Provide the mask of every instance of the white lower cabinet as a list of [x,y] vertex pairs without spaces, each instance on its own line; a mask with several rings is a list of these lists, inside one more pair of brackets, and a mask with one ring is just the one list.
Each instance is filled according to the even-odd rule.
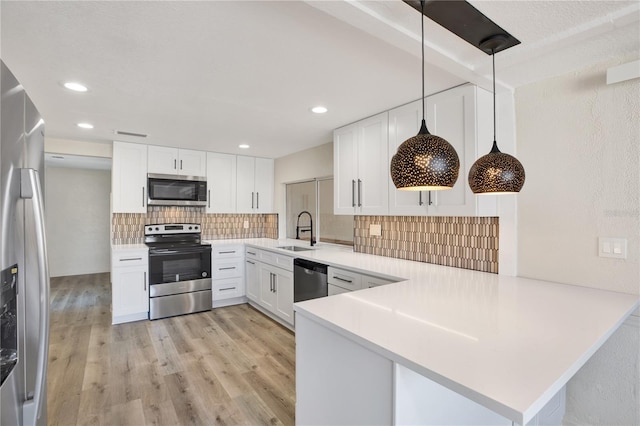
[[247,302],[245,295],[244,262],[245,254],[243,245],[235,244],[216,245],[212,249],[212,308],[234,305]]
[[112,324],[148,319],[149,302],[148,285],[148,248],[139,249],[116,249],[112,250],[111,282],[112,286]]
[[247,296],[252,303],[265,313],[291,327],[294,323],[293,308],[293,258],[270,251],[247,247],[245,253],[246,258],[245,263]]
[[346,292],[369,288],[401,281],[401,279],[390,279],[377,276],[371,276],[348,270],[329,266],[327,270],[328,276],[328,294],[329,296]]

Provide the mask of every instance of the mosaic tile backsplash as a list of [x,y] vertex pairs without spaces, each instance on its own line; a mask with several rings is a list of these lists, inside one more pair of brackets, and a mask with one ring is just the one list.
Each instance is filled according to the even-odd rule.
[[[354,251],[371,254],[488,272],[498,273],[499,217],[443,217],[421,216],[354,216]],[[370,224],[381,224],[381,236],[369,236]]]
[[[278,238],[278,214],[206,214],[203,207],[176,207],[150,206],[146,214],[116,213],[112,214],[112,244],[138,244],[144,242],[144,224],[181,223],[199,223],[202,227],[202,239],[210,240],[217,239],[248,238]],[[249,227],[244,229],[244,221],[248,221]]]

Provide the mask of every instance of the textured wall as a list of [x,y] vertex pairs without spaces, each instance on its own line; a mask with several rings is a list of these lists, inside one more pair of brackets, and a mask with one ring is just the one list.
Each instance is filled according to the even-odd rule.
[[[354,251],[378,255],[488,272],[498,273],[499,219],[492,217],[443,217],[421,216],[356,216],[354,222]],[[381,224],[381,236],[370,236],[370,224]]]
[[[276,214],[205,214],[203,208],[193,207],[169,207],[156,206],[148,208],[147,214],[116,213],[112,215],[112,244],[135,244],[144,242],[144,224],[181,223],[199,223],[202,227],[202,238],[211,240],[216,239],[249,238],[277,238],[278,232],[278,222]],[[244,221],[248,222],[248,228],[244,228]]]
[[110,171],[47,167],[45,174],[45,208],[50,276],[63,276],[106,272],[110,271],[109,216],[110,185],[111,187]]
[[[607,86],[605,82],[607,67],[630,61],[636,57],[591,67],[517,89],[515,95],[516,104],[518,156],[526,169],[527,179],[523,190],[518,196],[518,275],[635,294],[640,294],[640,125],[640,79]],[[633,330],[621,329],[576,376],[568,385],[567,419],[576,424],[640,424],[640,374],[638,370],[638,322],[631,321]],[[598,236],[621,237],[628,239],[628,259],[599,258],[597,254],[597,240]]]

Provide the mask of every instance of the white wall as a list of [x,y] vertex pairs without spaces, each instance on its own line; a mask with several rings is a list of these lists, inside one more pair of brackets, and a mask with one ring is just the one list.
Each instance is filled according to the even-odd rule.
[[274,204],[279,222],[279,238],[286,238],[286,199],[285,195],[286,189],[285,184],[293,182],[322,177],[333,176],[333,141],[323,145],[295,153],[275,160],[275,164],[274,179],[275,183],[274,194]]
[[93,142],[51,138],[45,137],[45,152],[49,153],[66,154],[94,157],[112,158],[112,142]]
[[[606,68],[638,58],[621,58],[616,62],[602,64],[519,88],[515,91],[518,157],[526,169],[526,182],[518,198],[518,274],[522,276],[635,294],[640,294],[640,79],[606,86]],[[566,424],[640,424],[639,320],[635,317],[619,330],[570,381],[567,388]],[[597,257],[597,238],[602,236],[627,238],[628,242],[628,257],[624,260]]]
[[106,272],[110,271],[110,195],[111,171],[47,167],[46,171],[45,196],[45,212],[47,231],[47,239],[50,273],[52,277]]

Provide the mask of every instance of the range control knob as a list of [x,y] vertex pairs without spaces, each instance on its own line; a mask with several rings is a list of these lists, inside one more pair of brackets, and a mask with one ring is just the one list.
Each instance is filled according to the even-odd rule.
[[201,274],[203,278],[207,277],[207,275],[208,275],[206,271],[205,272],[201,272],[203,273]]
[[150,227],[149,226],[148,231],[152,231],[153,229],[154,228]]
[[190,225],[188,229],[191,230],[193,229]]
[[159,231],[159,227],[156,227],[155,230],[158,231]]
[[197,230],[199,229],[199,226],[195,226],[194,229]]

